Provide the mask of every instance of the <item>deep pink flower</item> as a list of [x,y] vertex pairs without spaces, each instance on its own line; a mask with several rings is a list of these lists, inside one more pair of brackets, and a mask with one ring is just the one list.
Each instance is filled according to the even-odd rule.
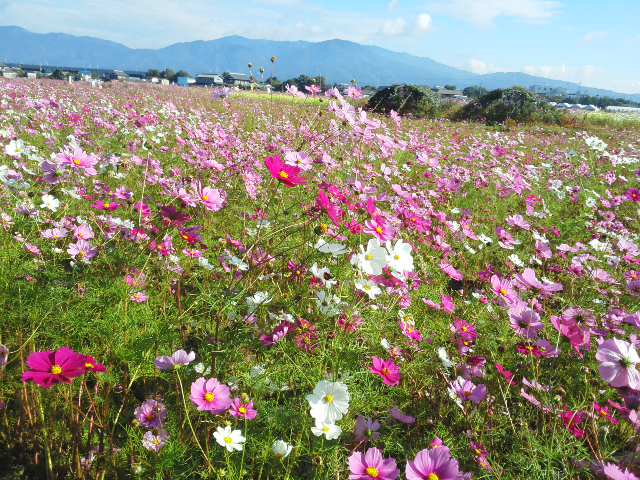
[[629,188],[625,193],[625,195],[628,201],[635,203],[640,203],[640,190],[636,188]]
[[67,347],[63,347],[56,351],[33,352],[27,359],[27,364],[30,370],[23,373],[22,378],[24,382],[33,382],[43,388],[50,388],[54,385],[60,383],[71,383],[73,378],[81,376],[85,373],[85,369],[86,357],[74,351]]
[[301,170],[300,168],[285,164],[279,156],[272,157],[268,157],[265,161],[265,164],[271,174],[272,177],[284,184],[288,189],[302,184],[306,184],[306,179],[305,179],[299,175]]
[[119,204],[118,203],[106,201],[98,200],[92,206],[92,208],[101,211],[114,211],[118,209],[119,208]]
[[207,411],[214,414],[221,414],[227,411],[231,404],[230,391],[226,385],[220,383],[217,379],[213,378],[206,380],[203,376],[192,383],[190,399],[196,406],[199,411]]
[[401,376],[399,367],[390,359],[386,360],[373,356],[372,361],[373,365],[370,368],[370,372],[382,378],[385,385],[391,386],[395,386],[399,385]]
[[393,231],[384,218],[384,217],[378,215],[374,216],[372,220],[367,220],[365,223],[365,227],[363,230],[364,233],[370,234],[378,238],[382,242],[393,239]]
[[254,408],[253,402],[243,403],[240,398],[235,398],[232,402],[229,408],[229,412],[233,417],[240,418],[248,420],[252,420],[256,418],[257,412]]
[[580,425],[586,421],[587,415],[585,412],[578,411],[564,410],[560,415],[560,417],[568,431],[576,438],[581,439],[585,437],[586,433],[583,429],[580,428]]
[[85,364],[84,362],[85,373],[93,372],[96,373],[101,373],[106,372],[106,367],[102,364],[97,363],[94,357],[90,356],[85,356]]
[[399,474],[395,459],[391,458],[384,459],[381,452],[376,448],[370,448],[365,453],[355,452],[350,456],[348,460],[350,472],[349,479],[352,480],[394,480],[398,478]]

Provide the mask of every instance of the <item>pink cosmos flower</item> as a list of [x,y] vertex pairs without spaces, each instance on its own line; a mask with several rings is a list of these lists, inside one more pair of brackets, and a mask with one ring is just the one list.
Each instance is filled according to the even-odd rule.
[[401,423],[408,425],[415,423],[416,419],[415,417],[406,414],[402,412],[399,408],[394,406],[389,412],[392,418]]
[[72,258],[87,262],[91,261],[97,254],[97,249],[93,248],[90,243],[84,240],[78,240],[77,242],[69,245],[67,249],[67,252]]
[[432,449],[424,449],[417,454],[414,460],[408,461],[405,472],[407,480],[459,480],[462,476],[457,461],[451,457],[450,450],[443,446]]
[[398,478],[400,473],[397,467],[395,459],[391,458],[384,459],[381,452],[376,448],[370,448],[365,453],[355,452],[350,456],[348,460],[350,472],[349,480],[368,480],[372,479],[383,480],[394,480]]
[[496,275],[492,275],[490,280],[493,292],[498,298],[498,303],[502,306],[512,305],[516,303],[519,299],[517,293],[514,291],[512,282],[507,279],[502,279]]
[[372,220],[367,220],[365,223],[365,227],[363,230],[364,233],[370,234],[376,237],[380,242],[384,242],[393,239],[393,231],[382,216],[376,215],[378,216],[374,216]]
[[5,345],[1,344],[0,345],[0,369],[5,367],[8,361],[9,350]]
[[639,478],[627,469],[622,470],[620,467],[612,463],[609,463],[603,466],[603,472],[607,479],[612,480],[640,480]]
[[470,401],[477,405],[481,403],[487,396],[487,389],[485,385],[481,384],[476,386],[473,382],[462,377],[458,377],[455,381],[451,383],[451,389],[463,402]]
[[243,403],[240,398],[235,398],[232,402],[229,409],[229,413],[234,417],[249,420],[255,419],[257,415],[257,411],[255,410],[253,402]]
[[85,153],[80,147],[76,146],[66,147],[66,149],[57,155],[56,160],[62,165],[68,166],[73,170],[81,171],[87,176],[93,176],[97,175],[96,166],[98,162],[98,158],[94,155]]
[[144,427],[150,429],[155,429],[162,428],[167,416],[167,410],[164,404],[153,399],[149,399],[144,401],[141,405],[134,410],[134,415],[139,423]]
[[275,156],[273,157],[269,157],[265,160],[265,164],[273,178],[284,184],[288,188],[292,188],[298,185],[306,184],[306,179],[305,179],[299,175],[301,170],[300,168],[285,164],[279,156]]
[[225,412],[231,404],[230,391],[226,385],[219,383],[217,379],[213,378],[206,380],[203,376],[192,383],[190,399],[196,406],[199,411],[206,411],[215,414],[221,414]]
[[379,430],[380,428],[380,423],[368,417],[365,417],[361,415],[357,416],[354,431],[354,438],[355,442],[359,443],[369,441],[373,441],[377,440],[380,436]]
[[383,360],[375,356],[371,358],[373,364],[370,368],[370,372],[382,378],[385,385],[391,386],[395,386],[399,385],[401,376],[399,367],[391,359],[387,360]]
[[140,304],[144,303],[148,300],[148,296],[144,291],[140,291],[135,293],[130,296],[130,300],[135,303]]
[[81,376],[85,373],[85,367],[86,357],[74,351],[67,347],[63,347],[56,351],[33,352],[27,359],[27,366],[31,369],[23,373],[22,378],[23,382],[32,382],[43,388],[47,389],[58,383],[71,383],[73,378]]
[[169,438],[169,433],[162,429],[157,431],[151,430],[147,431],[144,435],[142,440],[142,444],[145,449],[158,453],[164,446]]
[[225,203],[226,199],[226,193],[220,189],[216,189],[208,187],[204,187],[199,193],[199,197],[202,203],[207,210],[214,212],[216,212],[222,209]]
[[581,439],[585,437],[586,433],[580,426],[581,424],[585,422],[587,418],[587,414],[585,412],[577,411],[572,411],[567,409],[563,411],[560,415],[560,417],[563,422],[566,429],[576,438]]
[[621,339],[614,338],[601,343],[596,354],[596,358],[599,363],[599,370],[602,377],[610,386],[617,388],[628,387],[633,390],[640,390],[640,374],[635,366],[640,363],[640,359],[633,345]]
[[533,310],[523,303],[519,303],[509,309],[509,315],[511,327],[515,330],[516,333],[522,337],[531,339],[536,338],[544,326],[540,320],[540,316]]
[[191,351],[192,352],[188,353],[184,350],[180,349],[172,354],[171,356],[163,356],[157,357],[155,361],[155,365],[158,369],[162,371],[166,371],[171,370],[177,367],[186,366],[195,360],[196,356],[195,352]]

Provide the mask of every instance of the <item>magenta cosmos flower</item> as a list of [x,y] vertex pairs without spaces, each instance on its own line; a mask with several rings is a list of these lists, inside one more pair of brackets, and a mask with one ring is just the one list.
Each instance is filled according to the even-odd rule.
[[257,411],[255,410],[253,402],[243,403],[240,398],[235,398],[232,402],[229,408],[229,412],[233,417],[251,420],[255,419],[257,415]]
[[370,368],[370,372],[381,377],[385,385],[391,386],[395,386],[399,385],[401,376],[399,367],[390,359],[386,360],[376,357],[372,357],[372,365]]
[[96,166],[98,162],[98,158],[94,155],[85,153],[79,146],[70,146],[64,151],[56,156],[56,160],[62,165],[66,165],[70,166],[72,170],[80,170],[87,176],[93,176],[97,175]]
[[384,459],[381,452],[376,448],[370,448],[365,453],[355,452],[350,456],[348,460],[350,471],[349,480],[367,480],[371,479],[384,480],[394,480],[398,478],[399,474],[395,459],[391,458]]
[[628,387],[634,390],[640,390],[640,374],[635,366],[640,363],[640,359],[633,345],[618,338],[604,341],[599,347],[595,357],[599,363],[599,370],[602,377],[610,386],[617,388]]
[[220,383],[217,379],[213,378],[206,380],[203,376],[192,383],[190,399],[196,406],[199,411],[207,411],[214,414],[222,414],[231,406],[230,391],[226,385]]
[[43,388],[50,388],[54,385],[60,383],[71,383],[73,378],[81,376],[85,373],[85,369],[86,357],[74,351],[67,347],[63,347],[56,351],[33,352],[27,359],[27,364],[30,370],[23,373],[22,378],[24,382],[32,382]]
[[106,372],[106,368],[103,364],[99,364],[94,357],[90,356],[85,356],[85,361],[84,365],[85,373],[93,372],[96,373],[102,373]]
[[439,447],[431,449],[425,449],[419,452],[413,461],[408,461],[405,473],[407,480],[457,480],[462,477],[457,461],[451,457],[449,449],[445,447]]
[[301,170],[299,167],[292,166],[285,164],[279,156],[272,157],[268,157],[265,161],[265,164],[273,178],[284,184],[288,189],[302,184],[306,184],[306,180],[299,175]]

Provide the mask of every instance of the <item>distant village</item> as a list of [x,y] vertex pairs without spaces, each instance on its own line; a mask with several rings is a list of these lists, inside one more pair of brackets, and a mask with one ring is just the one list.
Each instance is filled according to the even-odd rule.
[[[194,76],[183,70],[175,72],[171,69],[140,71],[111,69],[32,65],[9,63],[0,63],[0,77],[9,78],[17,78],[22,77],[31,79],[48,78],[73,82],[87,82],[97,88],[108,82],[150,83],[160,85],[168,85],[173,84],[182,87],[216,88],[227,87],[239,90],[252,90],[269,92],[283,91],[286,84],[295,84],[302,89],[305,85],[314,83],[323,88],[335,87],[343,93],[356,81],[349,83],[327,85],[323,77],[309,77],[304,75],[282,82],[274,78],[263,79],[264,69],[259,69],[260,79],[253,73],[251,64],[248,65],[249,73],[224,72],[220,73],[201,73]],[[549,105],[561,110],[586,111],[584,112],[604,110],[618,112],[640,113],[640,105],[620,98],[616,99],[609,97],[594,97],[578,91],[570,92],[563,88],[534,85],[528,87],[529,91],[546,99]],[[429,87],[444,101],[464,103],[486,91],[484,88],[475,86],[460,90],[451,85]],[[365,97],[373,95],[380,87],[362,86],[361,89]]]

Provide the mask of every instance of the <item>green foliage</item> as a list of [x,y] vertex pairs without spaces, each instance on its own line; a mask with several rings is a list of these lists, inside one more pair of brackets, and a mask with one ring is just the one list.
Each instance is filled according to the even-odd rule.
[[487,89],[481,86],[471,86],[464,88],[463,93],[466,96],[475,99],[479,98],[483,96],[488,93]]
[[371,97],[367,105],[368,109],[374,112],[387,114],[392,110],[402,115],[410,115],[416,118],[425,118],[434,117],[439,113],[441,105],[439,99],[435,93],[429,89],[410,85],[394,85],[381,90]]
[[523,123],[533,121],[543,121],[553,123],[558,123],[560,119],[560,113],[548,106],[533,94],[520,87],[494,90],[467,104],[455,114],[454,119],[461,120],[484,121],[489,124],[503,123],[508,120]]

